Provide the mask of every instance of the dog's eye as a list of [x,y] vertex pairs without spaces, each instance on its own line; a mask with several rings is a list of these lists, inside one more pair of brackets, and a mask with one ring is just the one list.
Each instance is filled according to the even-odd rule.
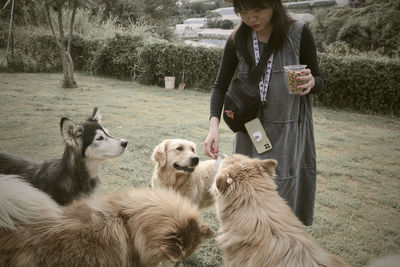
[[176,150],[178,151],[182,151],[183,149],[183,147],[177,147]]
[[98,136],[100,137],[96,138],[96,140],[100,141],[104,139],[104,137],[102,136]]

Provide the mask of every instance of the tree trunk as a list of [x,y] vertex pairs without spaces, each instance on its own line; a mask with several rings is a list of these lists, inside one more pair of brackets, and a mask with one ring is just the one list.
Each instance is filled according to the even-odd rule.
[[77,84],[74,78],[74,73],[73,62],[69,52],[69,47],[66,51],[65,42],[62,20],[62,9],[61,5],[58,9],[58,20],[60,36],[59,40],[54,29],[50,14],[50,8],[47,2],[45,6],[48,19],[51,30],[58,46],[60,51],[60,55],[63,69],[64,77],[62,85],[65,88],[76,88]]
[[62,62],[64,77],[63,82],[62,84],[63,88],[76,88],[77,84],[74,78],[74,73],[73,62],[71,57],[69,51],[66,50],[63,26],[62,13],[62,9],[61,5],[58,9],[58,20],[60,36],[60,50],[61,54]]

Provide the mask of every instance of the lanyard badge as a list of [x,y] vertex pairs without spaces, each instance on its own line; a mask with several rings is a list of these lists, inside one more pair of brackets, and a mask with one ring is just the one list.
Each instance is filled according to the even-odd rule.
[[[245,127],[248,134],[258,154],[261,154],[271,150],[272,149],[272,145],[262,124],[259,118],[256,118],[246,123],[245,122]],[[266,102],[266,98],[267,94],[270,77],[272,66],[273,56],[273,52],[268,61],[267,67],[264,71],[264,75],[261,79],[259,83],[261,101],[263,104]],[[255,31],[253,31],[253,40],[254,52],[256,64],[258,64],[260,60],[260,55],[257,35]]]

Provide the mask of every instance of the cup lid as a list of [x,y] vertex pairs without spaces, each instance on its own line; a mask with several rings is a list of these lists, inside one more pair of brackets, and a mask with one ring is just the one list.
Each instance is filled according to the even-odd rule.
[[292,65],[284,66],[284,69],[298,71],[306,68],[308,66],[306,65],[301,64],[299,65]]

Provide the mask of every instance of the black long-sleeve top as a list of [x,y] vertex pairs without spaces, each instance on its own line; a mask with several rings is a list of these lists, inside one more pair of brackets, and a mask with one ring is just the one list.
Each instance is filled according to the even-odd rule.
[[[220,119],[225,95],[238,64],[238,60],[232,38],[229,38],[226,42],[218,74],[211,93],[210,110],[210,117],[216,117]],[[318,62],[315,42],[311,32],[308,27],[304,25],[301,36],[299,62],[308,66],[315,80],[315,85],[310,92],[314,94],[320,92],[323,86],[323,80],[321,76]]]

